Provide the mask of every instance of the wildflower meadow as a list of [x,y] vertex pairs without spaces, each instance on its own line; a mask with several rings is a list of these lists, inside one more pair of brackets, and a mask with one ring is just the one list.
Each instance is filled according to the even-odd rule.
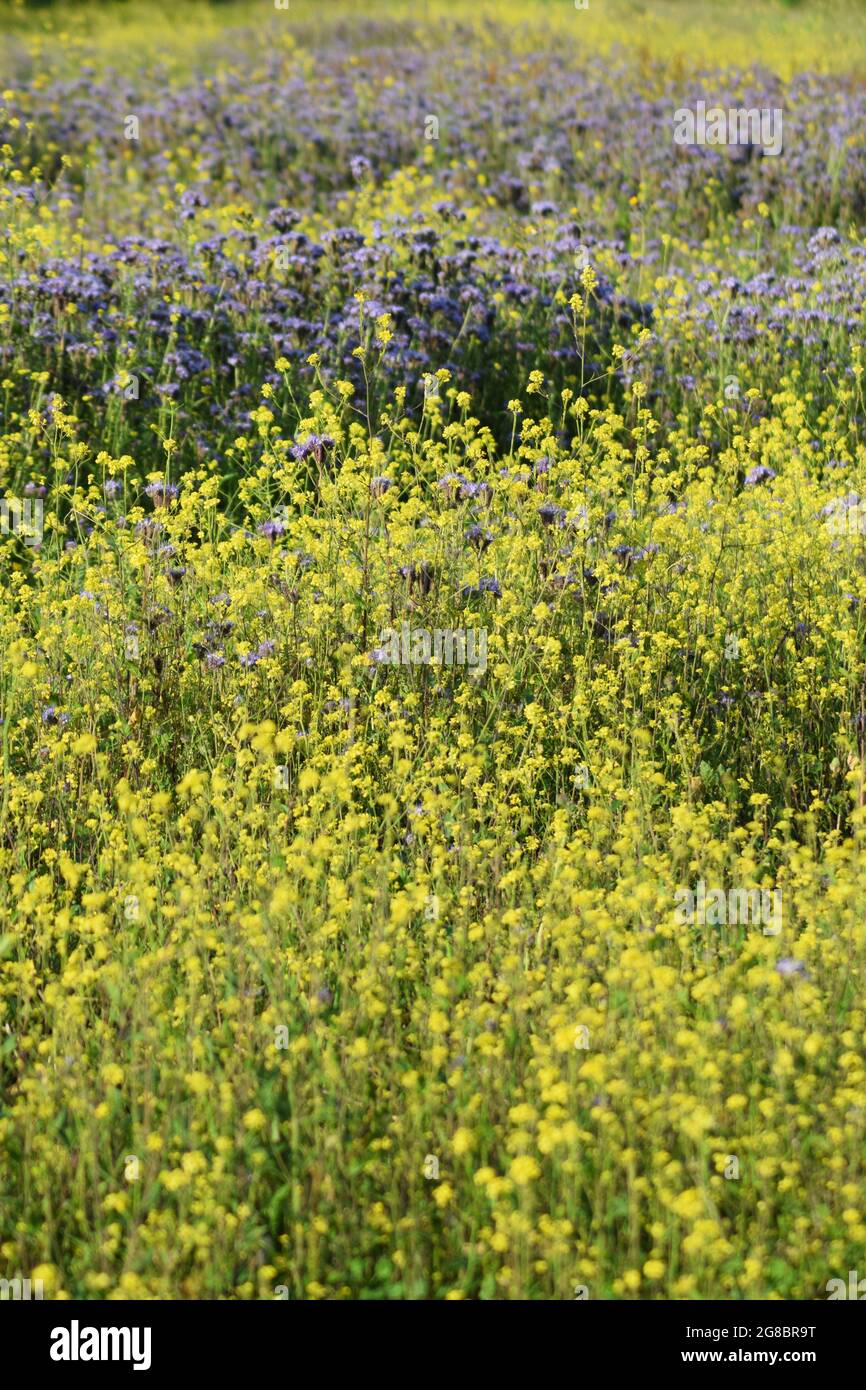
[[866,7],[853,1],[466,1],[0,4],[0,1275],[53,1300],[817,1300],[866,1296],[866,864]]

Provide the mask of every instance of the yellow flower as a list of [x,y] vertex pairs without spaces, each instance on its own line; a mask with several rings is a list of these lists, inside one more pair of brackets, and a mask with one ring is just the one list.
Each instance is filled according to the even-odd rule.
[[474,1146],[475,1141],[473,1133],[470,1129],[460,1126],[455,1132],[452,1139],[452,1147],[455,1154],[459,1156],[463,1155],[471,1151]]
[[693,1220],[706,1210],[706,1204],[704,1196],[698,1188],[690,1188],[679,1194],[672,1203],[672,1209],[676,1215],[683,1217],[688,1220]]
[[509,1168],[509,1174],[513,1181],[520,1186],[525,1186],[540,1176],[541,1170],[534,1157],[523,1154],[514,1159]]
[[51,1296],[60,1288],[60,1274],[56,1267],[49,1263],[44,1263],[33,1268],[30,1275],[31,1280],[34,1285],[41,1283],[43,1292]]

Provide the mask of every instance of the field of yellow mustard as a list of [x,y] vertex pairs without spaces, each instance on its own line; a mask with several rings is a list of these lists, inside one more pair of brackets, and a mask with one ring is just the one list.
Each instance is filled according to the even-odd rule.
[[[866,295],[866,56],[857,6],[520,4],[192,4],[167,10],[131,3],[0,11],[0,774],[0,1276],[40,1279],[50,1299],[814,1299],[866,1259],[866,763],[866,458],[862,352]],[[675,140],[675,113],[698,106],[780,112],[781,148]]]

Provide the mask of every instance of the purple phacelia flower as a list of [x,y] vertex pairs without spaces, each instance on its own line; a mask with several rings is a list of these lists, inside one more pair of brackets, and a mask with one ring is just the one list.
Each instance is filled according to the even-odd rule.
[[166,506],[172,500],[176,499],[179,495],[179,486],[160,480],[150,483],[145,489],[145,493],[154,503],[156,507]]
[[480,551],[487,549],[493,540],[493,534],[489,531],[476,524],[468,528],[465,534],[465,539],[473,546]]
[[44,724],[65,726],[69,720],[69,714],[62,711],[58,711],[54,705],[49,705],[43,708],[41,717]]
[[350,162],[350,169],[352,176],[356,181],[361,182],[371,175],[372,167],[369,160],[365,156],[357,155],[352,158]]
[[776,471],[765,465],[761,464],[752,469],[746,476],[744,480],[744,486],[753,486],[765,481],[770,481],[776,477]]
[[462,488],[468,484],[469,480],[465,478],[462,474],[454,473],[448,473],[437,481],[437,485],[443,492],[449,500],[454,500]]
[[775,967],[777,973],[786,978],[799,975],[807,979],[804,963],[802,961],[792,957],[784,957],[778,961]]
[[323,436],[313,433],[301,442],[296,442],[291,449],[292,456],[299,461],[303,461],[312,455],[318,464],[321,464],[326,453],[334,447],[335,441],[329,436]]
[[270,640],[265,640],[252,652],[240,656],[239,661],[241,666],[247,669],[251,668],[256,665],[260,661],[273,655],[276,645],[274,641]]
[[490,484],[486,482],[478,482],[464,481],[459,488],[459,495],[461,499],[466,500],[478,499],[483,503],[489,505],[493,497],[493,490]]
[[488,578],[482,578],[476,586],[467,585],[462,588],[461,593],[461,597],[470,597],[474,595],[490,594],[496,598],[501,598],[502,594],[501,588],[496,578],[486,577]]

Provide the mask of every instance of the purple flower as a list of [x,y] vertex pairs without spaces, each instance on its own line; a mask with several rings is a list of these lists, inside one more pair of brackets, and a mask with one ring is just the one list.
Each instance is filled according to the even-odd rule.
[[626,569],[630,568],[632,564],[647,559],[659,549],[656,543],[650,542],[646,547],[634,547],[621,543],[614,547],[612,553],[624,563]]
[[351,708],[351,702],[349,698],[344,697],[339,700],[329,700],[325,702],[322,708],[324,713],[328,714],[339,712],[350,712]]
[[493,534],[488,530],[484,530],[481,526],[476,524],[468,528],[465,534],[466,540],[477,549],[480,551],[487,549],[493,540]]
[[378,476],[371,479],[370,490],[372,495],[378,497],[384,496],[393,485],[392,480],[386,476]]
[[292,456],[299,461],[303,461],[312,455],[318,464],[322,463],[325,453],[333,448],[335,441],[329,436],[323,436],[313,433],[302,442],[296,442],[291,450]]
[[459,487],[459,495],[461,499],[468,500],[478,498],[484,503],[489,505],[493,496],[493,490],[490,484],[486,482],[476,482],[464,481]]
[[258,526],[258,533],[273,543],[285,534],[286,528],[282,521],[271,519]]
[[808,979],[805,970],[804,962],[792,957],[784,957],[778,961],[775,968],[777,973],[786,978],[799,975]]
[[470,481],[461,474],[455,473],[448,473],[438,480],[437,485],[443,492],[449,500],[454,500],[457,494]]
[[765,465],[761,464],[752,469],[746,476],[744,480],[744,486],[752,486],[765,481],[770,481],[776,477],[776,471]]
[[502,594],[501,588],[497,579],[488,577],[489,578],[482,578],[476,586],[467,585],[462,588],[461,595],[464,598],[488,593],[497,598],[501,598]]
[[145,493],[154,503],[156,507],[166,506],[172,500],[177,498],[179,494],[179,487],[161,480],[150,483],[145,489]]
[[65,726],[69,720],[69,713],[58,711],[52,704],[43,708],[42,713],[42,721],[47,725],[56,725]]
[[247,669],[254,667],[260,661],[274,654],[275,648],[275,642],[271,640],[265,640],[252,652],[240,656],[239,661],[241,666]]

